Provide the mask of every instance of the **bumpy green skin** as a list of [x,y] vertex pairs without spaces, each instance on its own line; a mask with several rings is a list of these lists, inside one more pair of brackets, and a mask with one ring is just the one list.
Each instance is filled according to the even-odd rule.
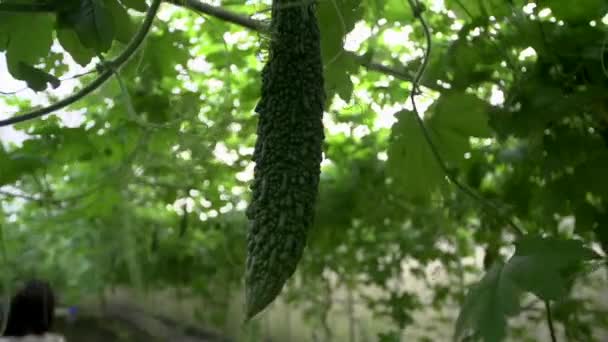
[[292,276],[306,246],[307,232],[313,221],[314,208],[318,190],[324,136],[322,118],[325,99],[323,73],[320,46],[320,35],[313,3],[300,0],[273,0],[269,57],[262,73],[262,95],[255,111],[259,114],[256,144],[253,159],[256,163],[252,187],[253,197],[246,214],[251,222],[248,234],[248,251],[246,277],[246,295],[247,319],[251,318],[268,306],[280,293],[285,282]]

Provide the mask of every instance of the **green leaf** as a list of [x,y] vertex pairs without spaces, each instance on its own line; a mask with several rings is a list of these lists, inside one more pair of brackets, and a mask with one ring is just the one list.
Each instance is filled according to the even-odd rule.
[[468,293],[457,319],[454,337],[454,341],[460,341],[464,339],[468,341],[471,337],[475,340],[479,340],[491,342],[498,342],[504,339],[506,333],[507,317],[516,313],[519,308],[519,302],[520,292],[515,285],[509,278],[504,276],[504,264],[496,263],[489,270],[479,283],[475,284]]
[[435,104],[430,124],[436,129],[443,128],[441,129],[450,130],[459,135],[469,137],[469,136],[480,137],[491,137],[492,133],[489,125],[487,112],[488,104],[474,95],[458,92],[447,92],[442,94]]
[[27,82],[29,88],[36,91],[44,91],[47,87],[47,83],[50,84],[54,89],[60,86],[61,81],[56,77],[42,70],[21,62],[19,66],[19,78]]
[[411,23],[413,20],[413,15],[410,7],[406,1],[394,0],[387,0],[385,4],[383,15],[386,20],[393,22],[398,22]]
[[83,0],[78,8],[72,11],[61,12],[58,17],[60,27],[64,27],[73,28],[77,34],[82,44],[86,47],[94,50],[99,53],[107,52],[110,48],[115,34],[114,20],[108,6],[101,0]]
[[49,1],[57,11],[58,12],[72,11],[77,9],[80,4],[80,0],[51,0]]
[[114,21],[115,35],[116,40],[126,44],[130,41],[133,36],[135,32],[135,27],[130,17],[125,8],[121,6],[117,0],[105,0]]
[[8,46],[9,39],[9,35],[7,33],[1,32],[0,33],[0,51],[5,51]]
[[401,341],[401,334],[402,333],[393,331],[391,332],[383,333],[379,333],[378,336],[379,342],[397,342]]
[[574,23],[587,23],[592,20],[600,18],[605,12],[607,4],[604,0],[578,0],[575,4],[567,1],[557,0],[548,0],[542,4],[551,8],[552,12],[558,19],[562,19],[567,22]]
[[143,12],[147,11],[148,7],[148,6],[145,0],[120,0],[123,5],[138,11]]
[[505,267],[505,273],[522,289],[533,293],[543,300],[556,300],[566,295],[569,281],[572,275],[570,271],[582,263],[599,257],[594,251],[584,246],[583,242],[578,240],[557,238],[545,238],[537,236],[525,236],[516,242],[516,251]]
[[486,341],[500,341],[506,336],[506,317],[517,313],[519,308],[519,297],[525,290],[533,293],[543,300],[556,300],[566,295],[568,276],[572,275],[571,271],[582,262],[600,257],[592,250],[585,247],[581,241],[569,239],[553,238],[544,238],[536,236],[523,236],[516,244],[516,252],[506,265],[496,264],[488,271],[482,280],[471,289],[462,307],[457,321],[455,333],[455,340],[460,340],[469,336]]
[[581,164],[576,167],[575,174],[579,186],[585,189],[589,189],[589,193],[595,194],[604,198],[608,195],[608,181],[605,176],[608,171],[608,151],[602,149],[601,151]]
[[22,67],[23,64],[30,66],[38,64],[44,57],[48,56],[52,43],[53,21],[53,17],[49,15],[45,14],[23,15],[25,14],[12,14],[5,19],[4,25],[9,28],[9,40],[6,55],[8,70],[14,78],[28,82],[37,86],[37,90],[45,90],[46,84],[41,89],[40,73],[32,71],[32,67]]
[[488,44],[486,40],[480,39],[471,39],[464,37],[451,44],[446,56],[446,60],[452,73],[451,80],[452,89],[457,89],[466,90],[470,85],[490,81],[494,68],[492,64],[497,62],[501,57],[497,52],[496,47]]
[[8,24],[10,24],[9,18],[10,20],[9,14],[4,13],[0,13],[0,51],[2,51],[6,50],[8,46],[11,28]]
[[402,111],[397,114],[397,122],[392,129],[391,143],[388,150],[388,170],[389,176],[393,178],[397,189],[402,192],[407,196],[421,199],[426,198],[444,181],[444,174],[435,159],[412,112],[406,111]]
[[7,48],[7,59],[10,65],[17,66],[19,62],[31,64],[35,64],[39,62],[41,58],[47,56],[52,45],[53,17],[49,15],[43,14],[26,15],[22,14],[14,14],[5,19],[9,21],[5,23],[10,29],[10,41]]
[[40,158],[27,154],[20,153],[19,150],[9,153],[6,152],[0,144],[0,163],[1,167],[0,172],[0,186],[10,184],[18,180],[23,176],[31,173],[44,165],[44,161]]
[[89,217],[111,217],[116,214],[116,209],[117,203],[121,203],[120,191],[114,187],[110,186],[106,186],[98,190],[91,196],[84,199],[83,201],[86,207],[84,214]]
[[82,66],[87,66],[95,55],[95,51],[84,46],[80,41],[77,34],[73,29],[65,28],[58,28],[57,31],[57,36],[58,40],[61,45],[71,56],[74,60],[76,62]]
[[[329,0],[320,2],[317,7],[317,13],[321,34],[322,46],[325,47],[324,42],[335,41],[341,41],[344,36],[353,29],[356,22],[361,19],[364,12],[361,0]],[[339,44],[335,49],[338,49],[343,45]]]
[[330,96],[335,93],[336,93],[346,102],[350,101],[354,87],[353,83],[350,77],[350,75],[356,72],[357,66],[352,55],[344,52],[338,55],[324,71],[326,93]]
[[473,95],[460,92],[449,92],[443,94],[433,105],[431,109],[430,118],[427,122],[427,129],[432,133],[432,137],[443,158],[449,163],[460,164],[464,159],[464,153],[470,149],[469,142],[469,137],[489,137],[492,135],[488,124],[487,107],[486,103]]
[[363,13],[361,4],[361,0],[328,0],[319,3],[317,13],[318,11],[319,28],[321,31],[321,51],[325,63],[331,63],[345,53],[343,40],[346,35],[355,27],[355,23],[362,17]]
[[[157,78],[166,77],[173,78],[177,77],[177,73],[175,66],[179,64],[186,66],[190,56],[187,50],[178,48],[179,45],[185,38],[179,30],[171,31],[165,26],[161,26],[161,34],[150,34],[147,39],[146,44],[146,58],[142,60],[141,67],[137,69],[139,73],[144,72]],[[131,64],[135,65],[136,63]]]
[[[333,94],[338,93],[340,97],[346,101],[349,101],[353,90],[353,85],[349,76],[357,70],[352,55],[344,50],[343,38],[354,28],[355,23],[362,18],[363,12],[361,4],[361,0],[330,0],[321,2],[318,4],[318,17],[321,34],[321,43],[322,57],[325,64],[326,91],[330,100]],[[331,101],[327,101],[328,106]]]

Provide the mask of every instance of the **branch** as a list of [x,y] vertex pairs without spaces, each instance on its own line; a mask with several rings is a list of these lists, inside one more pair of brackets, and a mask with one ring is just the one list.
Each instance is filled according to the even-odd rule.
[[[250,18],[246,16],[231,12],[227,10],[204,3],[199,0],[167,0],[165,1],[177,6],[182,7],[223,20],[254,31],[263,33],[268,31],[269,26],[262,21]],[[367,57],[358,55],[348,51],[343,52],[352,56],[358,64],[369,70],[374,71],[395,77],[395,78],[411,82],[412,78],[405,70],[401,71],[379,63],[370,61]]]
[[122,53],[113,60],[102,64],[105,68],[95,80],[76,93],[47,107],[44,107],[25,114],[0,121],[0,127],[6,126],[44,116],[78,101],[98,88],[113,75],[115,70],[119,69],[136,51],[143,41],[150,30],[155,17],[161,4],[161,0],[154,0],[147,12],[144,21],[136,35],[132,38],[128,45]]
[[44,116],[67,106],[78,101],[101,86],[104,82],[112,76],[113,72],[105,70],[95,80],[76,93],[48,106],[32,111],[28,113],[13,117],[4,120],[0,120],[0,127],[7,126]]
[[222,20],[250,29],[254,31],[263,32],[267,31],[269,26],[260,21],[235,13],[225,10],[222,8],[213,6],[202,2],[198,0],[165,0],[167,2],[180,7],[184,7],[198,12],[203,13]]

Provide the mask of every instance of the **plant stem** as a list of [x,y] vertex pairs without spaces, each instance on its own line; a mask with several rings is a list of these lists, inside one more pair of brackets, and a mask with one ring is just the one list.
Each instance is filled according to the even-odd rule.
[[547,315],[547,322],[550,333],[551,339],[552,342],[557,342],[553,320],[550,302],[548,300],[544,302]]

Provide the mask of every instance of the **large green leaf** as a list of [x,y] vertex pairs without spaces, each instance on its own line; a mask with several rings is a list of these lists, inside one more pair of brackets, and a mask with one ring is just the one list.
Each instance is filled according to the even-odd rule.
[[7,48],[9,40],[9,36],[7,33],[0,31],[0,51],[3,51]]
[[[472,85],[477,84],[491,80],[491,76],[495,69],[495,63],[498,63],[502,57],[499,52],[496,46],[489,44],[485,39],[471,39],[464,33],[462,37],[451,44],[446,54],[446,58],[447,64],[450,68],[450,83],[453,89],[465,90]],[[469,28],[461,30],[466,33],[470,32],[475,26],[471,25]]]
[[504,275],[504,264],[496,263],[489,270],[479,283],[475,284],[469,291],[463,304],[457,320],[454,337],[454,341],[468,340],[494,342],[498,342],[504,339],[506,333],[507,317],[516,313],[519,308],[519,300],[520,292],[512,281]]
[[9,41],[10,33],[11,30],[9,18],[9,14],[5,13],[0,13],[0,51],[4,51],[7,49]]
[[[608,151],[604,150],[590,157],[584,162],[577,166],[574,170],[577,182],[575,183],[583,189],[587,189],[591,193],[606,198],[608,195],[608,180],[606,177],[608,170]],[[580,138],[577,144],[580,149]]]
[[414,21],[412,10],[406,1],[394,0],[386,0],[383,14],[383,17],[390,21],[397,22],[402,22],[408,24]]
[[182,32],[177,30],[170,31],[167,26],[161,26],[161,34],[150,34],[147,39],[146,44],[146,58],[142,61],[141,65],[137,70],[139,73],[144,72],[156,78],[168,77],[173,79],[177,76],[176,65],[180,64],[186,66],[189,56],[188,51],[178,47],[181,42],[186,39]]
[[38,68],[33,67],[27,64],[22,62],[19,66],[18,78],[26,81],[30,89],[37,91],[42,91],[47,88],[47,84],[51,84],[52,87],[55,88],[59,87],[61,81],[56,77]]
[[9,27],[10,39],[7,49],[7,60],[9,67],[9,72],[13,68],[17,68],[20,62],[28,64],[35,64],[39,62],[41,58],[47,56],[52,44],[52,36],[54,20],[52,16],[45,14],[36,14],[32,15],[20,14],[12,14],[6,18],[5,27]]
[[[425,120],[426,127],[443,160],[450,165],[458,165],[464,161],[464,155],[469,149],[469,140],[470,136],[479,137],[487,137],[491,135],[486,112],[487,104],[473,95],[457,92],[451,92],[443,95],[433,105],[429,113],[431,117]],[[398,121],[392,129],[392,140],[389,149],[389,174],[395,179],[397,187],[410,196],[419,198],[426,197],[443,182],[444,175],[431,150],[414,116],[405,111],[398,114]]]
[[434,110],[430,121],[433,126],[452,130],[463,136],[488,137],[492,135],[488,122],[488,117],[487,112],[488,104],[474,95],[458,92],[444,92],[435,104]]
[[572,23],[587,23],[592,20],[601,18],[605,13],[608,4],[603,0],[579,0],[575,3],[559,0],[550,0],[542,3],[543,5],[548,6],[556,17]]
[[443,182],[444,175],[440,167],[437,163],[421,130],[412,112],[406,111],[402,111],[397,114],[397,122],[392,129],[392,140],[388,152],[388,173],[394,179],[396,187],[402,192],[408,196],[415,198],[427,198],[436,187]]
[[45,161],[37,156],[27,153],[22,153],[18,150],[14,152],[8,153],[0,146],[0,186],[10,184],[18,180],[23,176],[31,173],[45,164]]
[[491,132],[488,122],[487,110],[488,104],[473,95],[460,92],[448,92],[441,95],[432,108],[431,116],[428,122],[428,128],[432,133],[436,143],[446,161],[451,163],[458,164],[464,159],[464,153],[469,150],[469,137],[491,137]]
[[46,89],[47,82],[50,82],[54,86],[58,86],[58,80],[51,75],[35,67],[44,57],[48,56],[52,43],[53,17],[46,14],[36,14],[32,15],[18,14],[12,14],[5,18],[2,26],[7,30],[9,35],[6,50],[6,55],[8,70],[14,78],[21,80],[26,81],[31,88],[38,91]]
[[600,257],[594,251],[584,246],[583,241],[551,237],[547,238],[531,235],[527,235],[517,240],[515,253],[506,264],[495,264],[486,274],[482,280],[471,289],[461,309],[456,326],[455,339],[460,340],[468,336],[486,341],[500,341],[505,337],[506,317],[517,313],[519,304],[519,295],[524,292],[530,292],[544,300],[556,300],[564,297],[567,293],[567,283],[571,281],[575,270],[582,262],[591,260]]
[[567,283],[573,279],[572,270],[582,263],[599,257],[594,251],[584,246],[583,242],[579,240],[556,238],[545,238],[537,236],[525,236],[517,241],[515,253],[505,266],[504,272],[523,290],[531,292],[543,300],[556,300],[564,297],[567,293]]
[[[325,89],[329,99],[331,99],[333,94],[337,94],[346,102],[350,101],[354,86],[352,81],[350,75],[355,73],[358,67],[354,60],[352,55],[343,51],[340,55],[336,56],[330,64],[325,68],[324,76],[325,78]],[[327,104],[329,106],[331,102],[329,100]]]
[[129,42],[133,36],[135,32],[135,27],[129,15],[124,7],[122,7],[118,0],[106,0],[105,4],[106,4],[111,14],[112,18],[114,22],[115,38],[120,42],[125,44]]
[[108,5],[103,0],[82,0],[79,7],[68,11],[60,12],[58,19],[60,28],[72,28],[77,34],[82,44],[86,47],[94,50],[99,53],[107,52],[110,48],[115,35],[114,19]]
[[357,69],[351,54],[344,50],[343,39],[354,27],[355,23],[362,18],[363,12],[361,4],[361,0],[329,0],[318,3],[318,17],[321,34],[321,45],[322,55],[325,66],[325,84],[327,93],[330,100],[333,94],[337,93],[344,101],[349,101],[352,93],[353,87],[350,77]]
[[73,29],[67,28],[57,28],[57,38],[62,47],[69,53],[74,60],[76,62],[82,66],[87,66],[95,55],[95,51],[84,46],[80,41],[77,34]]

